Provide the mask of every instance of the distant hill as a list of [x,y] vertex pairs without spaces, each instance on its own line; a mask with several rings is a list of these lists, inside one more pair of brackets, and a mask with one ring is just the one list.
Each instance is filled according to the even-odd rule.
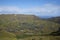
[[[17,35],[18,39],[20,36],[21,35],[39,35],[50,34],[52,32],[57,31],[60,26],[60,24],[53,22],[45,20],[43,20],[40,18],[34,15],[30,15],[16,14],[4,14],[0,15],[0,29],[4,30],[8,32],[15,33],[13,34]],[[20,37],[25,37],[23,36],[22,36]]]
[[56,17],[48,18],[49,21],[52,21],[60,24],[60,16]]
[[50,18],[53,16],[39,16],[41,15],[37,16],[44,19]]

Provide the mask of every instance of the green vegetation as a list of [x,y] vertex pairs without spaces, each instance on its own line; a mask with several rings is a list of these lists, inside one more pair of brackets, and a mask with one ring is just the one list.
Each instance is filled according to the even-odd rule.
[[0,30],[0,40],[17,40],[16,37],[17,36],[13,34],[2,30],[1,32]]
[[52,22],[59,23],[60,25],[60,16],[56,17],[48,18],[49,21],[54,21]]
[[60,36],[31,36],[33,37],[29,37],[22,39],[18,39],[21,40],[60,40]]
[[[3,30],[7,31],[8,34],[5,34],[5,32],[2,33],[4,34],[6,38],[6,39],[7,40],[7,38],[12,38],[14,37],[15,38],[15,36],[11,36],[9,35],[16,35],[16,37],[17,39],[22,38],[24,39],[32,36],[35,36],[40,35],[38,36],[44,35],[48,35],[52,32],[53,32],[57,31],[60,26],[60,24],[54,22],[43,20],[36,16],[32,15],[28,15],[16,14],[4,14],[0,15],[0,30]],[[2,34],[0,38],[2,37],[3,39]],[[10,37],[6,37],[7,35]],[[1,40],[3,40],[2,38]],[[11,40],[13,39],[9,39]],[[1,33],[0,32],[0,34],[1,34]],[[11,33],[12,33],[13,34],[11,34]],[[15,40],[16,39],[14,39],[14,40]]]

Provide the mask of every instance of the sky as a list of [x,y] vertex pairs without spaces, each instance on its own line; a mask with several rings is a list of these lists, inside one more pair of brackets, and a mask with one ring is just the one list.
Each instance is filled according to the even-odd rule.
[[0,0],[0,14],[29,14],[30,16],[30,14],[34,15],[43,16],[60,16],[60,0]]

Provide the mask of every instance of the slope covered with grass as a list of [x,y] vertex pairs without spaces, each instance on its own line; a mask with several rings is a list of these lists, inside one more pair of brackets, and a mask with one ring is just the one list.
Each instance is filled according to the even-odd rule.
[[54,21],[52,22],[59,23],[60,25],[60,16],[55,17],[49,18],[47,19],[50,21]]
[[13,34],[2,30],[1,32],[0,30],[0,40],[17,40],[16,37],[17,36]]
[[52,32],[57,31],[60,26],[60,24],[49,21],[43,20],[40,18],[36,16],[32,15],[28,15],[16,14],[4,14],[6,15],[2,14],[4,15],[0,15],[0,29],[13,33],[17,35],[17,37],[22,37],[19,35],[23,35],[25,38],[25,35],[41,35],[50,34]]

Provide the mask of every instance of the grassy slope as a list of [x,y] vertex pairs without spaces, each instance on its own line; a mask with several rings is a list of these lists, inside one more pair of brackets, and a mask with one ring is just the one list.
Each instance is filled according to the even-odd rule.
[[11,33],[4,31],[0,31],[0,40],[17,40],[15,35]]
[[[33,15],[16,15],[12,14],[14,15],[0,15],[0,29],[1,29],[11,32],[15,33],[15,34],[20,36],[22,34],[24,36],[23,34],[28,32],[29,34],[30,32],[34,33],[34,35],[38,34],[36,35],[43,34],[48,34],[59,29],[57,28],[60,27],[60,25],[56,23],[44,20],[42,20],[37,17]],[[23,32],[19,31],[21,30],[25,30]]]
[[18,39],[21,40],[60,40],[60,36],[31,36],[33,37],[29,37],[22,39]]
[[52,22],[59,23],[60,25],[60,16],[56,17],[48,18],[49,21],[54,21]]

